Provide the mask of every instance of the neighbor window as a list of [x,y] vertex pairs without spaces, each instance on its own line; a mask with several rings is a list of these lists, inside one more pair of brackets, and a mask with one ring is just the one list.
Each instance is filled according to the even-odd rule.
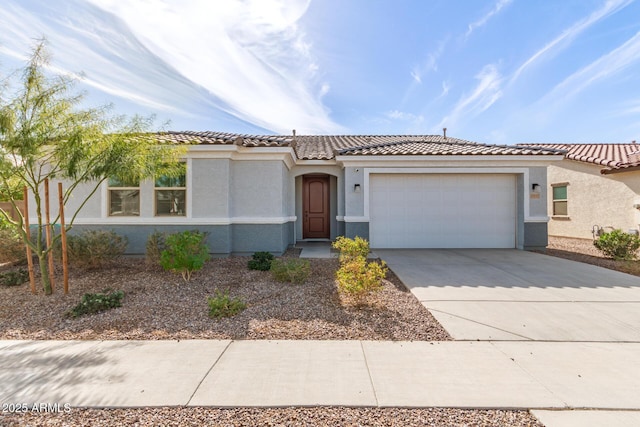
[[558,216],[568,216],[567,201],[567,184],[559,184],[557,185],[552,185],[553,193],[553,215]]
[[128,182],[113,178],[108,179],[109,207],[109,216],[140,216],[140,190],[138,182]]
[[161,176],[156,179],[155,184],[155,212],[156,216],[186,216],[186,171],[183,167],[183,171],[180,175],[172,177],[168,176]]

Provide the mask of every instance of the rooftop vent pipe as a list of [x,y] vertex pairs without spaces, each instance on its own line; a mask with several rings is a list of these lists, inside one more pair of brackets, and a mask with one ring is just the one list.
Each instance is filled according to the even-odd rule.
[[446,134],[447,128],[445,128],[447,127],[443,128],[443,136],[446,140],[447,137]]

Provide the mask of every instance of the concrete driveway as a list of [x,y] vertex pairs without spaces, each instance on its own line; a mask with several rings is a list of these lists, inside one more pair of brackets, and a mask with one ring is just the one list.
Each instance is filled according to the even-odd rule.
[[456,340],[526,340],[551,341],[640,342],[640,278],[622,273],[590,265],[530,252],[515,250],[469,249],[436,250],[395,249],[375,251]]

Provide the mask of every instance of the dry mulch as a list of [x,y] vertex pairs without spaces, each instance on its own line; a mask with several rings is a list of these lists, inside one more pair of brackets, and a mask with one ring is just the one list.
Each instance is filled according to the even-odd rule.
[[614,260],[603,256],[602,252],[595,247],[592,240],[588,239],[583,239],[549,236],[549,244],[544,254],[590,264],[634,275],[640,276],[640,261],[630,261]]
[[[107,268],[91,271],[71,270],[69,295],[61,293],[61,278],[57,277],[57,287],[53,295],[46,296],[41,292],[32,296],[28,283],[15,287],[0,287],[0,339],[52,339],[109,340],[132,339],[154,340],[161,339],[254,339],[333,340],[450,340],[449,335],[391,271],[384,283],[384,288],[368,306],[358,307],[342,304],[333,278],[339,262],[335,259],[311,259],[311,276],[304,285],[276,282],[270,272],[248,270],[246,256],[210,260],[201,271],[195,273],[189,283],[183,282],[180,276],[145,264],[143,259],[126,258]],[[122,307],[73,319],[65,317],[65,313],[80,301],[82,294],[100,292],[108,288],[126,292]],[[248,305],[244,311],[230,318],[212,319],[208,316],[207,298],[215,295],[217,290],[228,291],[230,297],[239,297]]]
[[480,427],[500,427],[509,426],[532,427],[544,427],[528,411],[487,410],[471,410],[440,408],[412,409],[398,408],[346,408],[342,407],[286,408],[179,408],[122,409],[73,409],[67,414],[19,414],[6,415],[3,420],[6,426],[101,426],[124,425],[147,426],[167,425],[176,426],[387,426],[407,427],[412,426],[452,427],[457,426]]
[[[28,283],[17,287],[0,287],[0,339],[185,339],[198,338],[221,339],[292,339],[433,340],[451,340],[446,332],[390,270],[384,287],[368,307],[355,307],[342,303],[333,280],[338,260],[311,260],[312,274],[304,285],[274,282],[269,272],[252,271],[247,268],[247,258],[232,257],[209,261],[202,271],[195,273],[190,283],[183,283],[179,276],[146,265],[142,259],[126,259],[106,269],[93,271],[72,270],[69,296],[58,290],[51,296],[31,295]],[[105,426],[109,425],[244,426],[262,425],[279,426],[485,426],[543,427],[528,411],[506,410],[469,410],[449,408],[359,408],[337,407],[243,408],[204,408],[173,407],[106,409],[72,408],[68,413],[51,413],[1,414],[0,424],[10,426]],[[86,293],[102,291],[108,288],[125,290],[123,307],[70,320],[63,315]],[[216,320],[208,318],[206,298],[214,295],[216,290],[228,291],[231,297],[241,297],[249,306],[246,310],[231,318]]]

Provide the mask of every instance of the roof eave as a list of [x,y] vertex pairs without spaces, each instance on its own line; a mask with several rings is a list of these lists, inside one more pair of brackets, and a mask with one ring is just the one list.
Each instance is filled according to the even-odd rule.
[[599,172],[604,175],[616,174],[620,173],[629,172],[640,171],[640,165],[636,165],[636,166],[625,167],[621,168],[603,169]]

